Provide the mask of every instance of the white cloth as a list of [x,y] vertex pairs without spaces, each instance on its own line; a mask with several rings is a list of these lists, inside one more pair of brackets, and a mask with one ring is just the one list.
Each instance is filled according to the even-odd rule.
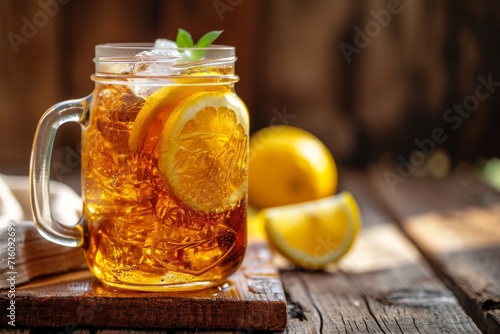
[[[28,177],[0,175],[0,289],[9,287],[14,276],[16,285],[26,282],[35,277],[63,272],[86,266],[82,249],[61,246],[44,239],[37,230],[33,222],[30,206],[29,181]],[[54,216],[57,220],[66,224],[75,224],[80,216],[82,204],[81,199],[70,187],[58,182],[52,181],[50,187],[51,206]],[[16,247],[13,253],[12,246]]]

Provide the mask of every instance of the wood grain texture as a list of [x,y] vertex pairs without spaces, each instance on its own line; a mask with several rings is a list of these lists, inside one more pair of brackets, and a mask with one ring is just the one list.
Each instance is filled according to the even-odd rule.
[[[201,291],[170,293],[144,293],[124,291],[111,291],[104,288],[87,269],[34,281],[16,288],[16,326],[41,327],[106,328],[186,328],[280,330],[285,329],[287,318],[286,300],[277,271],[271,264],[269,250],[265,244],[249,244],[247,256],[239,271],[228,279],[226,287],[218,287]],[[6,308],[9,301],[5,293],[1,293],[0,308]]]
[[391,191],[385,182],[384,171],[375,167],[372,171],[372,177],[378,193],[386,200],[389,208],[406,233],[422,252],[436,273],[456,296],[465,310],[474,320],[480,329],[487,333],[500,333],[500,195],[477,180],[472,173],[455,174],[443,180],[407,178]]
[[341,187],[352,192],[359,202],[364,224],[363,231],[353,250],[340,264],[339,271],[323,284],[316,282],[315,287],[311,287],[311,293],[315,295],[314,289],[323,296],[319,287],[331,285],[324,290],[336,292],[340,289],[331,282],[338,279],[344,287],[349,284],[357,294],[350,316],[355,314],[357,308],[366,308],[377,326],[368,318],[359,314],[348,322],[347,328],[353,333],[361,331],[391,333],[479,333],[478,329],[470,317],[463,310],[454,296],[434,274],[422,256],[395,224],[393,219],[385,209],[377,193],[371,188],[369,179],[365,173],[352,173],[346,171],[341,174]]
[[322,316],[315,306],[314,295],[313,297],[300,276],[300,273],[286,271],[281,274],[283,284],[286,289],[288,295],[287,302],[288,303],[289,319],[285,333],[306,333],[310,334],[321,333],[321,322]]

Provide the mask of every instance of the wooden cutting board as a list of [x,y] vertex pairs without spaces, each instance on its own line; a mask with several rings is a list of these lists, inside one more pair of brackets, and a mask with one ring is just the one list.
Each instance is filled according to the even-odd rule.
[[[271,262],[271,253],[267,245],[261,242],[253,242],[248,245],[246,257],[241,267],[223,286],[194,292],[162,293],[136,292],[121,292],[107,290],[87,269],[39,279],[17,287],[15,299],[16,311],[16,326],[42,327],[63,327],[72,329],[89,327],[100,328],[181,328],[283,330],[287,322],[287,308],[285,296],[278,272]],[[8,307],[10,302],[6,293],[1,293],[0,308],[4,310]]]

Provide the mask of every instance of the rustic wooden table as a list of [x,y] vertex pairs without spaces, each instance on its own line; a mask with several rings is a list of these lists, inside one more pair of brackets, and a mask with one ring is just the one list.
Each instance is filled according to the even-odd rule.
[[[386,170],[375,166],[363,171],[340,171],[340,188],[351,191],[359,201],[364,224],[362,232],[353,249],[339,265],[322,272],[309,272],[291,269],[280,269],[279,274],[286,298],[288,319],[284,333],[500,333],[500,194],[485,185],[469,172],[457,172],[444,179],[404,178],[390,186],[386,179]],[[62,328],[4,328],[0,333],[37,333],[45,331],[56,333],[168,333],[253,333],[251,328],[240,331],[170,330],[135,328],[126,329],[94,327],[76,324]],[[55,312],[57,305],[53,306],[50,312]],[[131,315],[135,310],[128,310]]]

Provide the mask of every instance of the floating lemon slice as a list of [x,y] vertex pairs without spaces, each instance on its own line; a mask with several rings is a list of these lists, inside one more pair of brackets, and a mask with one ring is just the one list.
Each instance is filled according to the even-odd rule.
[[248,112],[246,106],[235,94],[227,92],[202,92],[194,95],[186,99],[175,107],[165,124],[160,140],[159,161],[159,170],[163,180],[168,184],[179,199],[190,207],[207,213],[214,212],[220,212],[233,208],[243,197],[247,190],[248,131],[249,127]]
[[[148,97],[136,118],[129,137],[129,148],[133,151],[137,151],[141,146],[146,138],[150,139],[154,143],[159,139],[149,133],[154,134],[159,132],[165,121],[169,116],[173,109],[188,97],[200,92],[221,90],[228,89],[218,85],[209,85],[213,80],[209,81],[209,77],[218,74],[215,72],[210,72],[206,73],[202,72],[201,73],[193,74],[193,78],[184,79],[182,78],[176,79],[175,84],[181,84],[176,86],[166,86],[159,89]],[[190,85],[182,85],[186,80]]]
[[263,210],[261,214],[265,220],[265,226],[269,239],[281,253],[293,262],[301,267],[315,270],[323,268],[329,263],[338,261],[351,247],[361,227],[361,220],[358,206],[353,196],[347,191],[334,196],[314,201],[291,205],[271,208]]

